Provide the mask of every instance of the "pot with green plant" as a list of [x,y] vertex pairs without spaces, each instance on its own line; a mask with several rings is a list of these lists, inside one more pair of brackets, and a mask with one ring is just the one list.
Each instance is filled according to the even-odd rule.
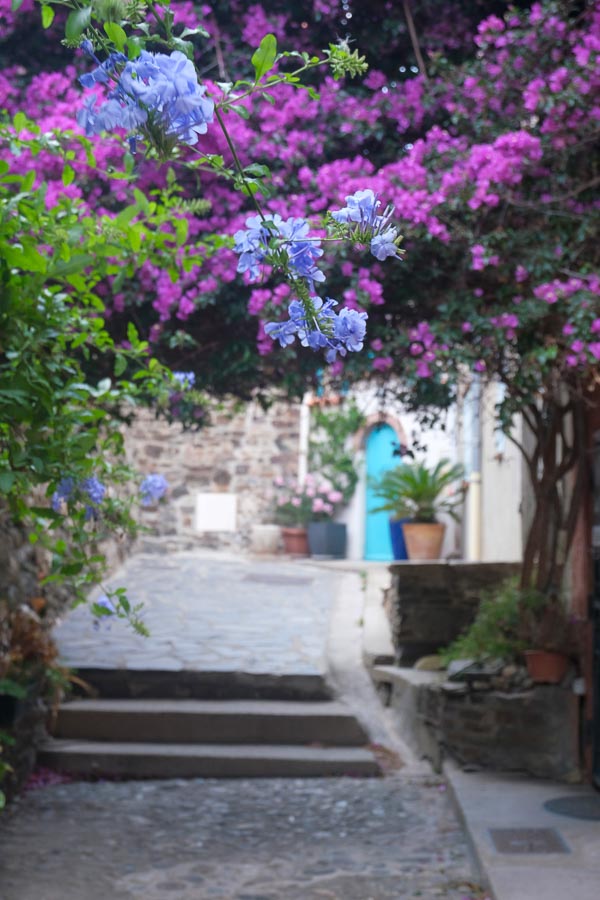
[[576,620],[568,614],[560,598],[538,594],[534,602],[522,605],[519,628],[521,637],[525,646],[524,655],[529,676],[535,683],[558,684],[564,679],[577,648]]
[[388,511],[392,521],[404,520],[402,527],[409,560],[434,560],[440,557],[446,525],[438,520],[439,514],[446,514],[458,521],[456,508],[462,503],[463,495],[462,486],[452,494],[448,493],[463,477],[463,467],[457,464],[451,464],[449,460],[443,459],[431,469],[422,463],[402,464],[384,473],[373,485],[374,495],[385,502],[372,510],[373,512]]

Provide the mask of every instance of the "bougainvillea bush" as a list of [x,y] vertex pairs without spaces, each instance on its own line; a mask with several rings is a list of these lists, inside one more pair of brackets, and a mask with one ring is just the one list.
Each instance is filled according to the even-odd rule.
[[[580,499],[576,489],[569,509],[559,485],[580,460],[586,405],[598,355],[596,252],[597,174],[593,148],[598,129],[598,11],[592,2],[522,3],[513,8],[502,2],[396,4],[316,2],[249,4],[238,2],[191,3],[174,1],[174,39],[190,45],[209,95],[247,74],[247,58],[266,32],[309,54],[336,35],[359,35],[371,69],[363,83],[336,80],[331,69],[315,67],[306,78],[311,91],[280,84],[275,101],[260,94],[241,97],[226,121],[242,166],[258,166],[249,173],[261,202],[284,221],[347,208],[346,199],[368,189],[395,206],[407,253],[402,264],[385,267],[351,246],[340,251],[324,241],[319,262],[330,297],[369,316],[366,352],[336,358],[329,371],[344,379],[401,377],[404,400],[422,409],[448,405],[465,379],[498,379],[506,388],[499,415],[507,432],[517,411],[526,417],[536,440],[528,461],[538,503],[526,555],[525,576],[545,588],[560,580],[557,549],[568,545]],[[280,348],[265,323],[284,323],[293,292],[274,266],[262,268],[259,281],[251,283],[252,269],[240,272],[233,246],[188,269],[175,260],[168,271],[148,259],[134,280],[116,276],[103,285],[110,334],[121,343],[132,318],[155,354],[184,371],[193,369],[203,387],[248,396],[254,389],[274,384],[298,391],[322,363],[295,343]],[[128,198],[128,180],[114,181],[114,171],[136,175],[136,189],[147,198],[157,187],[170,190],[185,222],[178,227],[189,241],[245,230],[253,204],[234,182],[199,164],[196,172],[174,160],[160,167],[116,138],[94,141],[100,164],[91,171],[81,153],[69,163],[73,176],[42,155],[35,164],[45,169],[50,200],[64,191],[93,210],[115,215]],[[44,35],[28,2],[14,15],[3,0],[3,103],[12,115],[22,103],[44,127],[71,128],[84,100],[77,76],[91,72],[78,36],[71,46],[58,50],[66,12],[46,6],[48,72],[32,68]],[[202,153],[232,169],[231,150],[221,129],[210,128],[198,138]],[[123,20],[123,4],[98,4],[108,22]],[[143,24],[150,9],[164,5],[139,3],[126,7]],[[552,451],[558,434],[564,437],[556,466]],[[263,180],[264,165],[272,170],[269,188]]]
[[[205,29],[177,24],[168,0],[137,5],[58,3],[67,48],[84,55],[80,76],[68,67],[63,74],[34,75],[25,89],[37,118],[8,112],[0,135],[7,152],[0,170],[2,315],[3,335],[0,363],[0,484],[10,513],[31,523],[32,541],[45,540],[56,559],[46,580],[75,576],[82,583],[97,580],[104,562],[96,547],[102,534],[134,525],[116,488],[129,474],[120,461],[123,444],[120,424],[138,403],[151,404],[166,416],[202,427],[206,412],[195,369],[168,371],[157,361],[161,320],[186,320],[196,305],[201,275],[220,257],[231,281],[239,273],[250,283],[275,274],[290,295],[287,316],[264,327],[283,347],[296,342],[331,361],[363,349],[367,315],[315,290],[326,278],[319,265],[322,241],[361,243],[379,260],[400,257],[399,238],[391,213],[370,190],[358,191],[315,228],[306,218],[267,211],[263,199],[272,191],[269,169],[260,162],[243,162],[227,122],[246,119],[244,101],[259,96],[272,103],[272,91],[285,87],[306,90],[315,103],[316,93],[300,79],[325,65],[335,79],[364,72],[364,60],[343,42],[331,45],[319,56],[294,51],[278,53],[275,35],[266,34],[250,58],[249,78],[230,83],[203,82],[195,66],[192,37],[206,38]],[[224,219],[222,235],[204,228],[201,216],[211,202],[197,196],[206,178],[208,192],[221,179],[249,203],[255,214]],[[158,501],[168,487],[158,472],[141,483],[141,505]],[[5,71],[7,99],[18,97],[14,84],[29,74],[14,67]],[[197,355],[208,345],[178,331],[172,339]],[[55,8],[45,1],[41,9],[42,28],[54,37]],[[226,148],[229,157],[196,146],[214,132]],[[114,609],[141,628],[122,593],[116,591]],[[157,321],[147,330],[143,314],[148,298]],[[190,287],[175,303],[166,286],[179,291],[188,278]],[[33,499],[38,487],[51,502]],[[57,86],[65,104],[54,102]]]

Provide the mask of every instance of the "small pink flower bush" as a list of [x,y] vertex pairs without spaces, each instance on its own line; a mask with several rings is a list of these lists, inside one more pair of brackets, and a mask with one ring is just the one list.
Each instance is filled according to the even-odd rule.
[[276,493],[275,504],[275,515],[278,522],[284,526],[299,527],[304,527],[311,521],[324,521],[332,518],[343,501],[343,494],[334,488],[330,483],[316,475],[308,474],[303,485],[293,479],[287,479],[279,478],[275,480]]

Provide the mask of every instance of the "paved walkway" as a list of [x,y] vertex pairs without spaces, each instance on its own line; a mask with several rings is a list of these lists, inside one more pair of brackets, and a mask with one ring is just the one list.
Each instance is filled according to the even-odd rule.
[[121,620],[95,630],[88,608],[80,607],[68,615],[55,632],[62,659],[72,668],[84,667],[270,673],[323,674],[326,669],[326,646],[329,615],[334,593],[335,574],[325,570],[277,561],[264,562],[197,551],[168,555],[138,554],[130,558],[109,581],[111,587],[126,587],[130,603],[144,603],[143,619],[150,631],[150,638],[139,637]]
[[[23,796],[0,820],[0,900],[237,900],[469,900],[485,896],[473,883],[466,842],[442,782],[410,763],[382,779],[214,780],[72,783],[42,787]],[[360,663],[361,580],[357,574],[292,562],[261,562],[193,552],[166,556],[142,554],[132,558],[111,582],[128,588],[131,601],[145,603],[145,618],[153,636],[147,640],[135,636],[121,622],[95,631],[87,610],[81,607],[66,617],[56,633],[63,657],[72,666],[188,669],[317,674],[329,672],[335,686],[368,724],[372,738],[408,759],[390,737],[379,702]]]
[[274,900],[463,900],[480,895],[473,892],[465,842],[442,786],[435,780],[413,780],[396,775],[385,779],[261,780],[77,783],[44,788],[28,794],[0,825],[0,900]]

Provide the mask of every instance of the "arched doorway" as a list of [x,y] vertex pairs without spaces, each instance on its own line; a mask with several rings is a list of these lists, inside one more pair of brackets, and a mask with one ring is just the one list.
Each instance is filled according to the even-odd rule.
[[366,500],[365,547],[364,559],[368,560],[391,561],[393,557],[389,528],[389,514],[385,512],[375,513],[371,511],[381,502],[374,495],[370,480],[380,477],[383,473],[399,464],[399,440],[395,430],[389,424],[380,423],[375,425],[367,435],[366,444],[366,471],[367,477]]

